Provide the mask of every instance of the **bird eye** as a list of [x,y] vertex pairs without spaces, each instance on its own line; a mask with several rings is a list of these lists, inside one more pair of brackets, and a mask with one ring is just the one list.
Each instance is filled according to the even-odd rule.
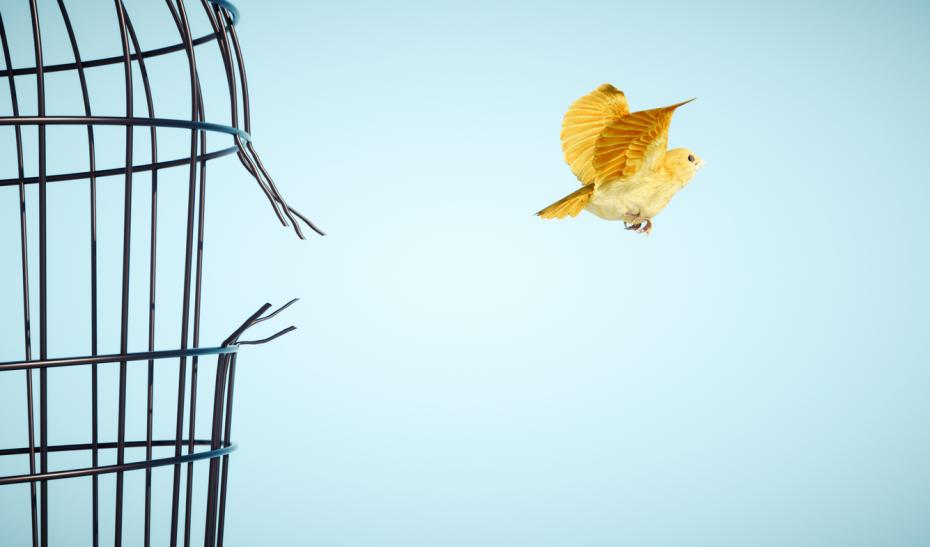
[[689,155],[688,157],[688,161],[692,163],[696,160],[695,159],[694,155]]

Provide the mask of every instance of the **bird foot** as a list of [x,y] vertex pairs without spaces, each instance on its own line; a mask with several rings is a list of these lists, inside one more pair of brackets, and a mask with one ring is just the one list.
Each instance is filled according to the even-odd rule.
[[652,225],[651,220],[647,219],[642,222],[634,224],[629,224],[625,222],[624,223],[626,230],[631,230],[637,233],[641,233],[647,235],[651,233]]

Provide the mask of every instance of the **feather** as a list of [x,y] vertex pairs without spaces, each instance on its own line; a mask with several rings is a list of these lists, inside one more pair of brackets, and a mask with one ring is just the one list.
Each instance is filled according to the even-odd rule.
[[592,184],[596,178],[593,163],[594,151],[598,136],[607,124],[629,113],[628,103],[623,92],[608,84],[603,84],[589,94],[574,102],[564,116],[561,134],[562,147],[565,159],[582,184]]
[[560,219],[569,216],[575,217],[581,212],[590,200],[594,190],[594,185],[587,185],[543,209],[535,214],[543,218],[555,218]]

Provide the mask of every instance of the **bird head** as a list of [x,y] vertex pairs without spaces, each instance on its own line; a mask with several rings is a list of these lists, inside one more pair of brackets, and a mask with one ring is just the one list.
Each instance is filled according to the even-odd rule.
[[663,167],[674,179],[679,181],[683,184],[687,183],[703,165],[704,161],[690,150],[685,148],[675,148],[667,151],[663,163]]

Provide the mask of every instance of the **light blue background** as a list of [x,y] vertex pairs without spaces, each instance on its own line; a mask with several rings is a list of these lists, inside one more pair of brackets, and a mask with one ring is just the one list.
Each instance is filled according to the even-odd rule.
[[[261,194],[234,158],[210,163],[202,344],[216,344],[261,303],[303,299],[274,324],[300,329],[269,346],[245,349],[239,361],[234,432],[241,449],[232,456],[227,545],[414,546],[914,546],[930,544],[930,372],[927,346],[930,125],[930,8],[923,2],[632,3],[606,2],[240,2],[240,32],[249,72],[256,146],[288,199],[330,233],[301,242],[277,224]],[[656,220],[653,236],[642,237],[587,214],[560,222],[538,220],[531,213],[578,187],[558,147],[561,116],[571,102],[605,81],[624,89],[634,110],[699,97],[676,114],[669,144],[693,148],[708,164]],[[50,185],[50,209],[58,212],[50,231],[50,354],[88,352],[86,183]],[[16,189],[0,190],[0,360],[22,359]],[[101,204],[114,213],[101,221],[104,350],[117,350],[120,179],[101,181]],[[53,442],[87,441],[89,372],[85,369],[52,373]],[[89,480],[53,483],[52,539],[61,545],[88,534]],[[71,6],[85,58],[115,55],[120,49],[112,3],[96,0]],[[151,64],[162,115],[188,116],[185,57],[179,53]],[[22,372],[0,375],[3,446],[25,445]],[[185,169],[164,176],[160,219],[165,250],[182,244]],[[126,2],[146,50],[178,41],[163,4]],[[0,487],[2,545],[27,545],[27,488]],[[177,347],[180,269],[164,259],[158,347]],[[216,45],[199,47],[211,120],[229,122]],[[33,64],[26,3],[2,0],[17,67]],[[60,151],[50,159],[49,173],[84,167],[83,128],[49,130]],[[101,114],[123,112],[121,68],[94,71],[94,102]],[[54,2],[42,2],[49,62],[68,62],[70,53]],[[77,80],[72,74],[49,84],[50,113],[81,113]],[[145,259],[134,269],[132,349],[144,349]],[[144,369],[130,376],[130,435],[144,432]],[[167,412],[156,416],[156,429],[171,436],[175,382],[168,366],[155,389]],[[122,129],[101,132],[101,166],[120,164]],[[139,175],[135,236],[144,257],[148,178]],[[186,153],[187,132],[159,132],[159,153],[164,159]],[[15,176],[11,128],[0,130],[1,177]],[[139,538],[141,514],[133,504],[126,538]],[[138,130],[137,160],[147,162],[147,131]],[[194,28],[207,31],[200,6],[190,2]],[[126,480],[138,502],[140,474]],[[4,81],[0,109],[10,108]]]

